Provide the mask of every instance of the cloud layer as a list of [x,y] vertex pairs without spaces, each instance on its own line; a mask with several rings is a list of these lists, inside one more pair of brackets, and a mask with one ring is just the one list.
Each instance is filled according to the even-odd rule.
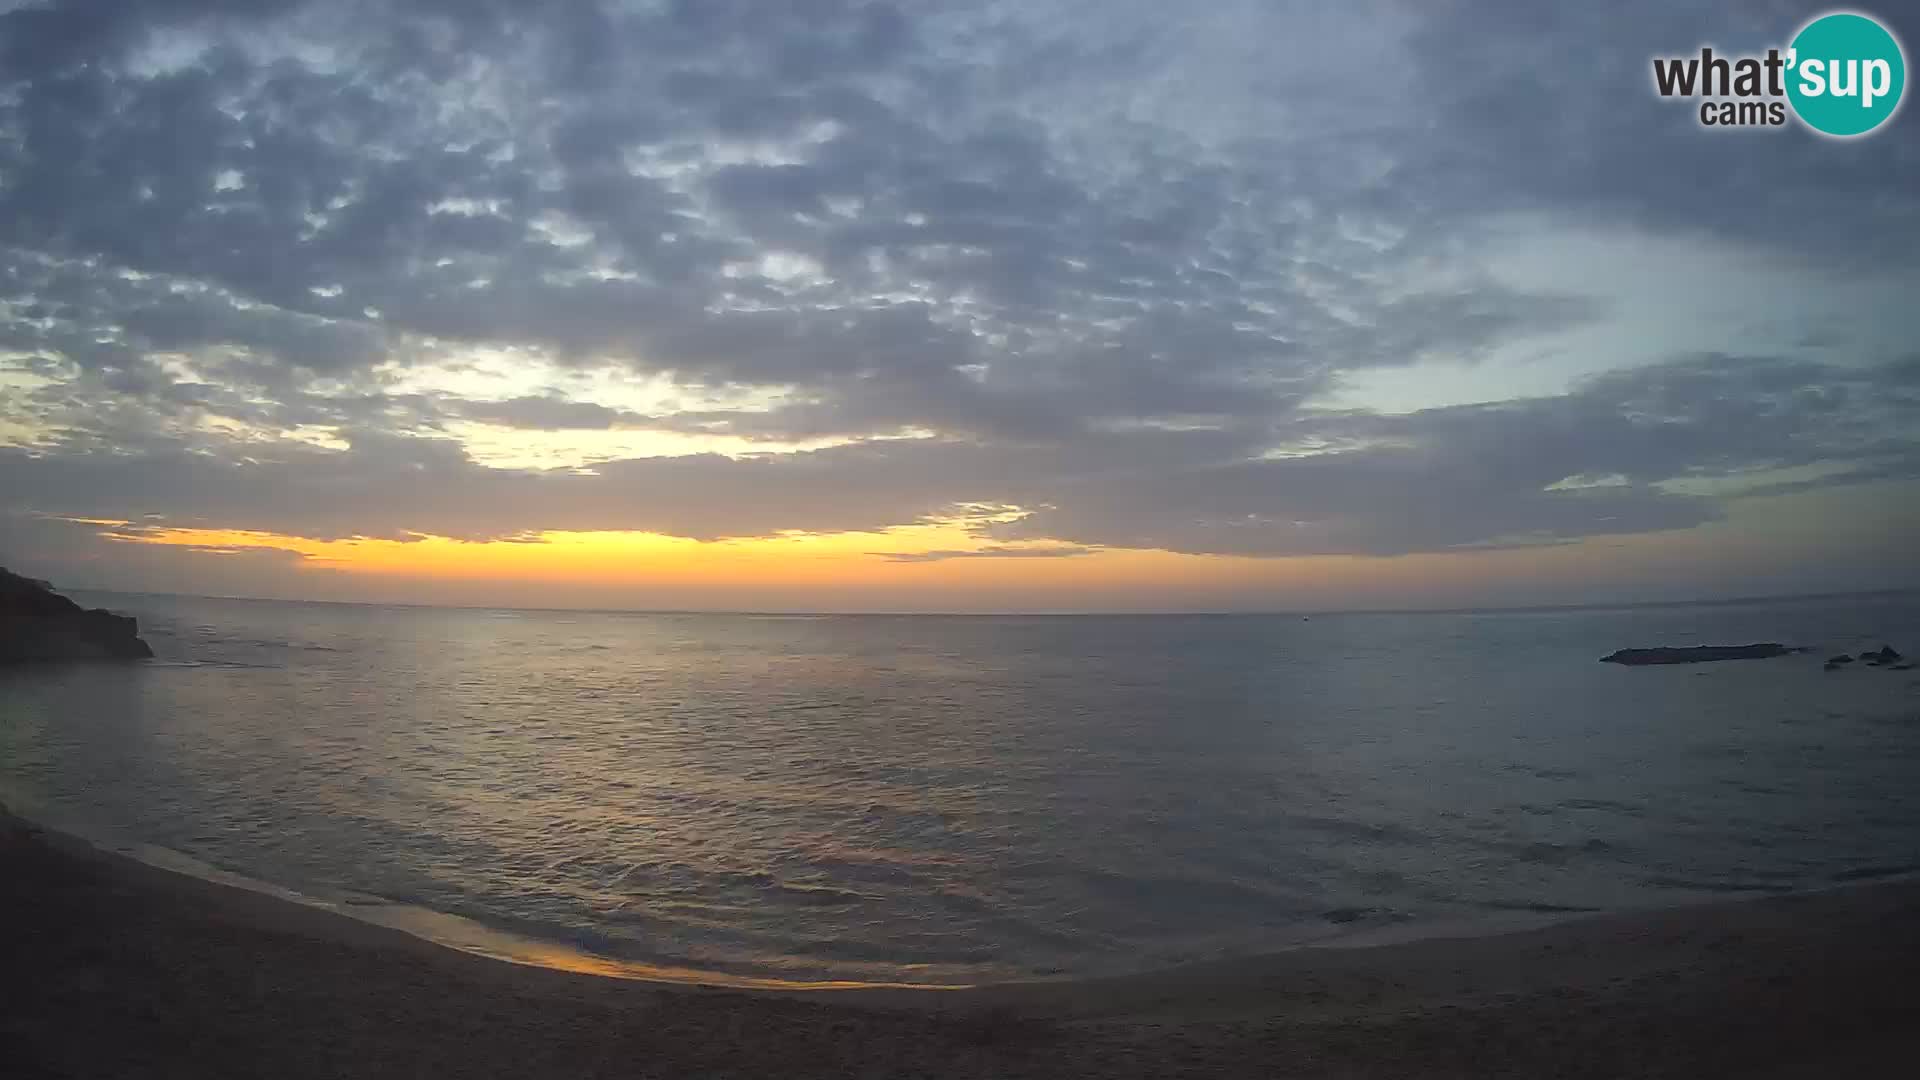
[[[1722,518],[1729,493],[1920,478],[1920,372],[1911,308],[1861,306],[1863,296],[1920,283],[1920,137],[1910,115],[1875,137],[1838,144],[1798,130],[1713,134],[1646,90],[1646,58],[1715,42],[1760,49],[1792,32],[1797,13],[1770,4],[1650,5],[1629,12],[1467,4],[1274,5],[982,4],[939,11],[877,3],[247,3],[17,5],[0,18],[0,482],[16,510],[311,537],[515,537],[546,530],[636,530],[707,539],[882,529],[996,508],[975,526],[983,546],[893,559],[1058,556],[1111,547],[1254,556],[1468,551],[1690,528]],[[1726,328],[1715,349],[1621,304],[1618,280],[1673,275],[1670,292],[1708,286],[1657,260],[1539,280],[1493,254],[1552,251],[1556,231],[1575,226],[1618,238],[1661,236],[1794,282],[1795,311],[1734,299],[1696,314]],[[1340,397],[1362,377],[1430,387],[1505,364],[1553,389],[1386,408]]]

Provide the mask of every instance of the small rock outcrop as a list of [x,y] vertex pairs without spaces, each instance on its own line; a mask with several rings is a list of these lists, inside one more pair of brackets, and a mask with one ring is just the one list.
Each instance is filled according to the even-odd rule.
[[1699,663],[1732,660],[1773,658],[1807,651],[1801,648],[1788,647],[1778,643],[1757,643],[1744,645],[1728,646],[1666,647],[1622,649],[1602,658],[1600,662],[1615,663],[1632,666]]
[[1861,658],[1869,663],[1894,665],[1904,659],[1903,655],[1889,645],[1883,644],[1878,651],[1863,652]]
[[1848,654],[1842,654],[1829,658],[1825,664],[1835,666],[1854,663],[1854,657]]
[[53,590],[47,582],[27,578],[0,568],[0,664],[77,660],[125,660],[151,658],[152,650],[138,635],[136,619],[99,609],[87,610]]

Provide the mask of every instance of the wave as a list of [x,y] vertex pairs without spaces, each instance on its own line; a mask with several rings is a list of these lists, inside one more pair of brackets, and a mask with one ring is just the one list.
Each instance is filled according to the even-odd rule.
[[1572,905],[1544,902],[1522,901],[1485,901],[1476,905],[1489,910],[1520,912],[1551,915],[1555,914],[1576,915],[1602,913],[1609,909],[1583,905]]
[[810,905],[842,905],[885,900],[883,896],[824,885],[798,883],[776,882],[770,888],[780,894]]
[[155,659],[142,662],[141,667],[149,669],[188,669],[203,668],[228,669],[278,670],[282,665],[225,660],[168,659]]
[[1713,880],[1693,879],[1664,875],[1654,875],[1641,879],[1646,884],[1661,888],[1698,892],[1734,894],[1741,893],[1786,893],[1794,891],[1794,886],[1790,883],[1747,880]]
[[1920,863],[1886,865],[1858,867],[1837,872],[1830,876],[1830,880],[1837,883],[1848,883],[1878,880],[1914,875],[1920,875]]

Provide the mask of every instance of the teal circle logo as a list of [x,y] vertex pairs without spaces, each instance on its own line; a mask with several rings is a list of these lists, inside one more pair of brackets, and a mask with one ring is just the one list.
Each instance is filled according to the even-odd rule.
[[1905,58],[1899,43],[1885,27],[1869,16],[1846,12],[1824,15],[1807,24],[1791,42],[1788,55],[1789,77],[1787,92],[1794,111],[1805,124],[1828,136],[1852,137],[1874,130],[1893,116],[1901,103],[1905,82]]

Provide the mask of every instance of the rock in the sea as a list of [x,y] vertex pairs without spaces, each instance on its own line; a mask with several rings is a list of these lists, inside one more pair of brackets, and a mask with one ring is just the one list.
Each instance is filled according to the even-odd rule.
[[1771,658],[1807,651],[1805,649],[1788,647],[1775,642],[1731,646],[1658,647],[1654,648],[1623,649],[1602,658],[1601,662],[1615,663],[1632,666],[1696,663],[1729,660]]
[[1861,658],[1869,663],[1886,664],[1896,663],[1905,658],[1891,646],[1883,643],[1882,647],[1877,651],[1863,653]]
[[53,590],[48,583],[14,574],[0,567],[0,664],[50,661],[144,659],[153,655],[149,646],[138,635],[136,619],[99,609],[87,610]]
[[1841,654],[1830,658],[1825,662],[1829,665],[1842,665],[1849,664],[1854,662],[1854,657],[1848,654]]

